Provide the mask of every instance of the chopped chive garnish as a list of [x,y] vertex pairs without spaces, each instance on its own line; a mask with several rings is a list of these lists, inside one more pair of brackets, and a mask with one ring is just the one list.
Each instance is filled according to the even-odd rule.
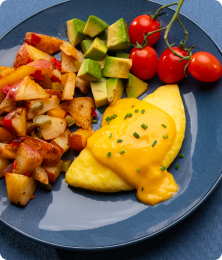
[[164,166],[160,167],[161,170],[163,171],[167,168]]
[[180,158],[184,158],[184,154],[182,153],[180,154],[179,155]]
[[107,155],[107,157],[110,157],[111,156],[111,152],[108,152]]
[[140,112],[143,114],[144,114],[145,110],[144,109]]
[[144,129],[147,129],[149,127],[147,125],[143,124],[140,126]]
[[136,108],[135,113],[138,113],[140,111],[137,109]]
[[168,138],[168,134],[166,134],[164,135],[163,136],[164,139]]
[[134,132],[133,135],[137,138],[139,139],[140,137],[138,133]]
[[137,169],[137,172],[140,172],[140,169]]
[[107,122],[107,125],[109,125],[111,121],[111,120]]
[[128,117],[126,116],[123,118],[126,119]]
[[113,119],[114,119],[118,116],[115,114],[112,115]]
[[179,169],[179,165],[177,163],[175,166],[176,171],[177,170]]
[[102,113],[106,110],[107,106],[103,106],[103,107],[98,108],[99,112]]
[[142,187],[141,191],[143,191],[144,187]]
[[122,154],[125,153],[125,150],[122,150],[118,153]]
[[109,115],[107,118],[105,118],[106,121],[110,121],[112,119]]
[[132,113],[127,113],[126,116],[128,117],[132,117]]
[[135,105],[132,105],[131,108],[135,107]]
[[110,133],[109,136],[110,139],[112,137],[112,133]]
[[94,120],[91,122],[96,123],[97,123],[97,120]]
[[161,124],[165,129],[167,126],[163,124]]
[[124,140],[119,140],[121,139],[117,140],[117,143],[120,143]]
[[158,140],[155,140],[152,145],[153,148],[156,144],[158,142],[156,141]]

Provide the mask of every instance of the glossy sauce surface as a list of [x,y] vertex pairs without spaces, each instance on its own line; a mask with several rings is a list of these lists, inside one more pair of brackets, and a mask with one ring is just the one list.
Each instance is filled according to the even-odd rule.
[[[177,132],[174,120],[166,113],[152,104],[134,99],[125,99],[116,106],[112,106],[104,116],[111,112],[110,116],[114,113],[118,116],[110,121],[109,125],[106,125],[97,131],[93,136],[88,139],[88,148],[94,157],[101,163],[112,170],[127,182],[132,185],[137,189],[137,195],[139,200],[144,203],[150,205],[154,205],[162,201],[167,200],[177,192],[178,186],[175,182],[173,176],[165,170],[161,170],[163,160],[165,155],[170,149],[174,141]],[[142,124],[148,125],[147,130],[141,127]],[[139,136],[139,139],[133,135],[136,132]],[[132,116],[124,118],[130,112]],[[133,107],[133,100],[135,100],[135,106]],[[109,151],[111,153],[110,157],[107,155]],[[121,139],[123,142],[116,142]],[[167,138],[162,137],[167,134]],[[141,110],[145,110],[143,114]],[[124,151],[121,155],[120,151]],[[166,127],[162,126],[163,123]],[[110,134],[112,134],[110,139]]]

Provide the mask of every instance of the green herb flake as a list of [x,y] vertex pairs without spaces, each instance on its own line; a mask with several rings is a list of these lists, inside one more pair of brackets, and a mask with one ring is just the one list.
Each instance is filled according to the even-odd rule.
[[111,152],[108,152],[107,155],[107,157],[110,157],[111,156]]
[[107,122],[107,125],[109,125],[111,121],[111,120]]
[[135,113],[138,113],[140,111],[137,109],[136,108]]
[[109,136],[110,139],[112,137],[112,133],[110,133]]
[[146,130],[148,127],[147,125],[143,124],[142,123],[141,127]]
[[144,114],[145,110],[144,109],[140,112],[143,114]]
[[119,140],[121,139],[117,140],[117,143],[120,143],[124,140]]
[[131,108],[135,107],[135,105],[132,105]]
[[168,134],[166,134],[164,135],[163,136],[164,139],[168,138]]
[[125,153],[125,150],[122,150],[118,153],[122,154]]
[[144,187],[142,187],[141,191],[145,190],[144,189]]
[[167,126],[163,124],[161,124],[165,129]]
[[176,171],[177,170],[179,169],[179,165],[177,163],[175,166]]
[[94,123],[95,123],[99,122],[96,120],[91,121]]
[[128,117],[132,117],[132,113],[127,113],[126,116]]
[[182,153],[180,153],[179,156],[180,158],[184,158],[184,154]]
[[104,119],[107,121],[113,120],[112,119],[109,115],[108,117]]
[[137,169],[137,172],[140,172],[140,169]]
[[159,168],[163,171],[167,169],[165,168],[167,167],[163,166]]
[[140,137],[138,133],[136,132],[134,132],[133,135],[137,138],[139,139]]
[[155,140],[152,145],[153,148],[156,144],[158,142],[156,141],[158,140]]
[[115,114],[113,114],[112,117],[114,119],[118,116]]

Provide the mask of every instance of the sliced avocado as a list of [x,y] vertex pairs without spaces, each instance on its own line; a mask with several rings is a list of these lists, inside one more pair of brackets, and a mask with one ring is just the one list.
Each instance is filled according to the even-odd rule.
[[80,42],[86,37],[86,35],[83,31],[85,27],[86,23],[83,21],[76,18],[68,21],[67,22],[67,33],[70,43],[74,46],[75,46]]
[[116,103],[116,101],[122,98],[123,93],[125,85],[125,81],[124,79],[114,78],[109,78],[106,82],[107,89],[108,101],[110,105],[112,105]]
[[126,93],[128,98],[136,98],[138,97],[146,91],[148,90],[148,84],[135,76],[134,75],[130,73],[126,89]]
[[83,32],[91,37],[94,37],[101,33],[108,28],[109,25],[101,19],[95,16],[91,15],[90,15],[88,19],[84,29]]
[[100,61],[106,53],[108,49],[107,49],[106,45],[103,41],[96,37],[95,39],[88,50],[86,52],[83,57],[83,58],[87,59],[91,59],[95,60]]
[[92,81],[99,81],[101,78],[101,70],[100,63],[99,65],[96,61],[89,59],[85,59],[82,64],[80,68],[78,73],[78,77],[83,80]]
[[81,43],[81,51],[84,53],[89,49],[93,42],[93,40],[83,40]]
[[99,61],[95,61],[100,64],[102,70],[104,68],[105,62],[108,56],[106,53],[103,58]]
[[104,31],[98,35],[96,36],[101,40],[102,40],[106,41],[107,39],[107,30]]
[[108,56],[105,63],[103,71],[103,75],[104,77],[123,78],[128,78],[130,69],[132,65],[132,60],[123,58],[112,57]]
[[97,108],[108,104],[108,98],[107,94],[106,79],[104,78],[100,78],[102,79],[98,82],[90,82],[91,87],[95,103],[96,107]]
[[116,53],[116,57],[129,59],[129,54],[127,53],[122,52],[120,53]]
[[110,26],[108,28],[108,34],[107,45],[108,49],[112,50],[116,49],[117,50],[126,49],[130,47],[130,41],[127,24],[123,18],[122,18]]

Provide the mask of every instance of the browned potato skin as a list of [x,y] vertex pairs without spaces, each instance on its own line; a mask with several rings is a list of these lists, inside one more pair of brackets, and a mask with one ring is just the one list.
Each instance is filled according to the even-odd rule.
[[13,141],[13,137],[11,133],[9,131],[2,127],[0,127],[0,142],[7,143],[9,143]]
[[45,92],[49,94],[50,96],[55,95],[57,95],[60,100],[62,96],[61,94],[61,91],[60,90],[46,89],[45,88]]
[[88,81],[83,80],[79,78],[78,77],[77,75],[76,79],[76,83],[75,87],[79,89],[81,92],[82,93],[85,95],[88,95],[89,94],[90,86],[90,82]]
[[44,140],[49,141],[50,141],[55,138],[56,138],[66,130],[66,120],[64,119],[54,117],[50,117],[52,123],[50,124],[45,124],[41,126],[40,127],[40,131]]
[[63,73],[67,73],[73,71],[71,72],[77,73],[79,69],[79,68],[76,63],[78,62],[74,60],[75,59],[67,55],[63,52],[62,51],[61,58],[61,72]]
[[28,177],[24,175],[17,174],[11,173],[6,173],[5,176],[8,197],[10,201],[18,205],[25,206],[29,201],[33,195],[37,186],[37,181],[32,178],[33,177]]
[[31,173],[32,172],[38,167],[42,164],[43,159],[40,153],[35,149],[23,143],[21,143],[18,148],[16,158],[16,167],[13,172],[19,174],[24,174],[27,172]]
[[[41,39],[40,43],[37,45],[35,45],[35,49],[36,48],[40,50],[49,54],[51,54],[60,50],[60,46],[63,42],[63,41],[54,37],[49,36],[41,34],[33,33],[36,35],[40,37]],[[27,32],[25,36],[25,41],[27,42],[31,42],[31,39],[33,32]]]
[[52,141],[51,143],[59,148],[61,152],[61,154],[64,154],[69,148],[68,139],[68,135],[72,133],[71,132],[67,127],[66,131]]
[[69,72],[66,80],[64,86],[64,90],[62,92],[62,100],[72,100],[75,92],[75,88],[76,74],[73,72]]
[[28,136],[26,136],[24,142],[22,142],[33,148],[39,151],[39,152],[43,158],[43,165],[48,166],[48,165],[53,166],[58,164],[61,158],[61,153],[59,148],[55,146],[40,139],[36,139]]
[[77,131],[70,134],[69,133],[68,139],[68,143],[70,148],[76,151],[81,151],[85,148],[87,144],[87,140],[94,132],[94,130],[93,129],[89,130],[79,129]]
[[60,175],[63,162],[62,159],[56,166],[52,166],[44,167],[45,170],[48,176],[49,182],[55,182],[59,175]]
[[44,184],[48,185],[49,181],[48,176],[45,170],[43,170],[45,169],[41,167],[37,167],[31,175],[31,177],[40,182]]
[[4,158],[0,157],[0,178],[4,177],[5,174],[4,173],[5,168],[7,168],[9,164],[9,160]]
[[36,125],[33,124],[33,122],[27,122],[27,128],[26,132],[29,133],[33,132],[32,131],[36,129]]
[[9,159],[13,159],[13,161],[16,157],[17,152],[17,148],[16,146],[12,147],[8,144],[0,143],[0,156],[3,158]]
[[5,176],[6,173],[13,173],[13,163],[9,164],[3,171],[3,175]]
[[75,98],[70,101],[66,101],[62,103],[61,107],[68,112],[78,126],[82,128],[87,130],[91,129],[91,128],[93,117],[91,114],[91,109],[92,107],[95,108],[94,102],[92,98],[88,97],[78,97],[80,98]]

